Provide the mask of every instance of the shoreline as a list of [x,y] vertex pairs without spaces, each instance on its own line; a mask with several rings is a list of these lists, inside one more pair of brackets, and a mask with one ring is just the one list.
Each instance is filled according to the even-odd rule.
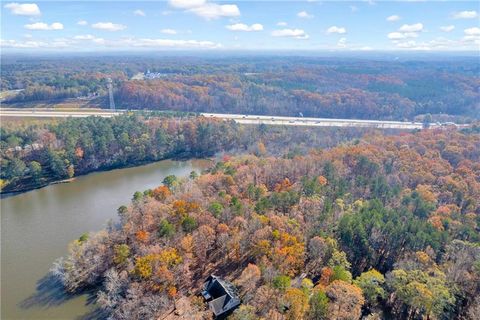
[[77,178],[89,175],[90,174],[98,173],[131,168],[143,166],[151,164],[162,161],[181,161],[202,160],[211,162],[213,157],[165,157],[167,158],[157,160],[149,161],[145,161],[125,166],[117,166],[107,167],[101,168],[83,173],[70,178],[60,180],[56,180],[50,181],[34,187],[26,188],[15,190],[0,191],[0,199],[2,199],[46,187],[57,184],[64,184],[74,182]]

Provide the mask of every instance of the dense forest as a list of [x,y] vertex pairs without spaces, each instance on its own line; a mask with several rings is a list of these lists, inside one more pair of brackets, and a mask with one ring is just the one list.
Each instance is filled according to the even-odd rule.
[[391,136],[369,135],[364,138],[330,148],[313,150],[306,154],[289,157],[273,157],[250,154],[234,157],[226,156],[200,176],[193,174],[188,178],[168,177],[155,189],[136,192],[130,204],[118,208],[119,221],[103,231],[82,236],[71,244],[69,256],[56,262],[52,270],[69,292],[93,291],[102,310],[113,319],[208,319],[212,315],[198,294],[203,282],[211,273],[227,279],[238,289],[242,302],[229,319],[480,319],[480,136],[477,129],[461,132],[453,130],[425,130],[420,132]]
[[328,147],[363,135],[370,130],[352,128],[348,129],[321,128],[317,129],[272,127],[263,126],[244,126],[231,122],[206,118],[190,114],[170,113],[154,114],[131,113],[112,118],[91,117],[87,118],[72,118],[67,120],[40,124],[34,122],[21,125],[4,120],[0,129],[0,186],[2,192],[22,191],[46,185],[51,182],[66,179],[94,171],[125,167],[170,158],[200,158],[213,156],[217,153],[224,151],[236,152],[251,151],[257,154],[286,154],[291,157],[296,154],[306,152],[311,146]]
[[[88,57],[34,57],[6,57],[2,66],[2,90],[22,90],[6,99],[6,103],[20,103],[81,97],[91,99],[91,104],[107,106],[106,95],[106,79],[110,77],[115,81],[115,96],[118,107],[128,109],[145,109],[272,115],[279,115],[319,117],[411,120],[417,116],[426,114],[459,116],[480,119],[480,70],[474,58],[456,59],[446,57],[432,60],[424,60],[405,57],[379,60],[374,57],[354,58],[288,57],[186,57],[181,60],[169,57],[138,57],[132,56]],[[150,79],[142,78],[148,70],[155,75]],[[132,80],[139,72],[142,77]]]
[[2,193],[28,190],[91,172],[130,166],[171,158],[215,157],[215,163],[199,175],[194,171],[187,177],[167,176],[155,189],[135,191],[130,203],[118,208],[118,219],[98,233],[85,233],[69,245],[69,255],[56,261],[50,272],[72,295],[89,292],[105,319],[211,319],[213,315],[199,293],[205,280],[213,274],[234,285],[242,303],[228,318],[235,320],[273,319],[277,320],[432,319],[476,320],[480,318],[480,128],[478,124],[460,131],[448,128],[402,133],[350,128],[314,128],[245,125],[201,116],[196,112],[205,112],[347,118],[411,120],[428,116],[429,122],[448,117],[467,122],[480,120],[480,68],[473,58],[414,59],[406,56],[398,58],[342,58],[258,56],[176,58],[156,56],[115,55],[100,57],[47,57],[2,56],[1,82],[3,105],[18,106],[45,101],[85,100],[89,105],[107,106],[106,79],[113,79],[117,107],[127,109],[154,109],[162,112],[129,112],[112,118],[90,117],[22,123],[3,121],[0,130],[0,187]]

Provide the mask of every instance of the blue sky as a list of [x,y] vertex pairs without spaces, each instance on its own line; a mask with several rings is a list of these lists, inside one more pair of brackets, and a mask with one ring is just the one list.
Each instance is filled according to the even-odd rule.
[[250,1],[170,0],[166,1],[56,1],[16,2],[2,1],[1,44],[3,51],[37,52],[42,51],[113,51],[136,50],[308,50],[331,51],[388,50],[476,51],[480,48],[479,1]]

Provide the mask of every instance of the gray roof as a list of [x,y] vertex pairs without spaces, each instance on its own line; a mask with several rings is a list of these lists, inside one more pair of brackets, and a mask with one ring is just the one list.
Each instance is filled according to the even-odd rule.
[[232,284],[216,276],[212,275],[207,279],[204,285],[204,291],[202,294],[206,297],[206,292],[213,299],[209,301],[209,306],[213,313],[217,316],[221,315],[230,311],[237,307],[241,302],[236,289]]
[[225,312],[225,308],[226,304],[230,299],[229,300],[228,295],[224,294],[226,295],[224,295],[209,302],[209,306],[210,308],[216,316],[217,316]]

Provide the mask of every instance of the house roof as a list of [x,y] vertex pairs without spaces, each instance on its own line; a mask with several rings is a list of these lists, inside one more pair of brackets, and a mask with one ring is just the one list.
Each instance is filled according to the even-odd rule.
[[209,306],[210,308],[216,316],[217,316],[225,312],[225,308],[227,303],[230,299],[230,298],[227,294],[224,295],[209,302]]
[[236,289],[232,284],[216,276],[212,275],[205,281],[203,296],[206,297],[210,297],[209,306],[213,313],[217,316],[221,315],[233,309],[238,306],[241,302]]

